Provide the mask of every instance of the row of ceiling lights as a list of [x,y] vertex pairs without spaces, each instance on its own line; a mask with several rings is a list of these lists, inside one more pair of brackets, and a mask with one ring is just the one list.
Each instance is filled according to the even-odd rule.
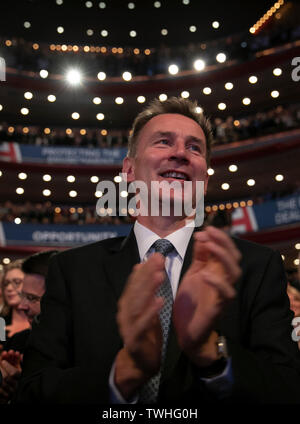
[[[251,104],[251,99],[247,97],[246,97],[242,99],[242,103],[245,107]],[[226,103],[222,102],[218,103],[217,108],[222,111],[226,109],[227,107]],[[28,108],[24,107],[20,109],[20,113],[25,116],[29,114],[30,110]],[[70,115],[73,120],[77,120],[80,118],[80,114],[78,112],[74,112]],[[274,98],[278,98],[280,94],[278,90],[274,90],[269,94]],[[124,99],[122,97],[118,97],[114,100],[116,104],[120,105],[124,103]],[[106,116],[102,113],[100,112],[96,114],[96,119],[99,120],[104,120]],[[163,94],[159,96],[160,101],[164,101],[167,99],[167,95]],[[200,106],[196,107],[196,112],[202,114],[203,110]],[[0,105],[0,106],[0,111],[2,111],[4,106]]]
[[[96,7],[96,2],[93,3],[92,1],[87,1],[86,0],[85,5],[87,8],[91,8],[95,5]],[[161,1],[155,1],[154,0],[153,5],[155,8],[160,8],[162,5]],[[102,1],[101,0],[98,4],[99,8],[101,9],[105,9],[106,7],[106,3]],[[135,9],[135,3],[133,2],[128,2],[127,7],[131,10]],[[184,5],[188,5],[190,4],[190,0],[182,0],[182,4]],[[63,5],[63,0],[56,0],[56,4],[59,5]]]
[[273,15],[273,14],[277,12],[284,3],[284,0],[279,0],[274,3],[274,4],[249,30],[250,33],[253,34],[257,33],[266,23]]
[[[81,79],[77,71],[69,71],[66,78],[72,84],[78,84]],[[258,79],[256,75],[251,75],[248,79],[249,83],[253,85],[257,83]],[[273,75],[279,77],[282,73],[282,69],[277,67],[273,69]],[[229,91],[233,89],[234,85],[232,82],[225,82],[224,88]],[[212,91],[211,87],[204,87],[202,91],[204,95],[210,95]],[[24,93],[24,98],[27,100],[31,100],[33,97],[33,93],[29,91]],[[120,105],[124,103],[124,98],[120,96],[115,98],[115,103]],[[47,100],[52,103],[57,100],[56,96],[52,94],[47,96]],[[102,103],[102,99],[99,97],[94,97],[92,100],[94,104],[98,105]],[[145,96],[140,95],[136,99],[138,103],[143,103],[147,100]],[[123,72],[123,79],[129,81],[131,78],[131,74],[128,72]],[[280,94],[278,90],[273,90],[270,94],[272,98],[277,98]],[[241,100],[244,105],[249,105],[251,102],[251,98],[246,97]],[[190,94],[187,90],[183,90],[180,95],[184,98],[188,98]],[[163,101],[167,100],[167,95],[163,93],[159,95],[159,99]],[[223,111],[226,107],[226,104],[223,103],[219,103],[218,108]],[[21,113],[25,115],[29,113],[28,108],[22,108]],[[98,77],[103,80],[107,75],[99,75],[105,73],[99,73]],[[74,119],[78,119],[80,117],[76,114]],[[0,105],[0,111],[4,108]],[[202,112],[203,110],[199,111]]]
[[[226,191],[230,189],[230,183],[225,182],[220,185],[222,190]],[[274,178],[276,182],[281,182],[284,180],[284,176],[281,174],[277,174]],[[247,180],[246,184],[250,187],[253,187],[257,182],[252,178]],[[24,187],[17,187],[15,192],[19,195],[24,195]],[[43,196],[47,197],[51,196],[52,192],[48,189],[44,189],[42,192]],[[73,175],[69,175],[66,180],[70,183],[75,183],[76,179]],[[43,175],[43,181],[48,182],[52,180],[52,177],[48,174]],[[92,176],[89,180],[93,183],[98,183],[100,179],[96,176]],[[70,197],[77,197],[78,194],[76,190],[72,190],[68,193]],[[27,174],[22,172],[18,175],[19,179],[23,180],[27,179]],[[115,176],[113,180],[117,183],[122,182],[122,178],[119,176]],[[129,193],[125,190],[120,193],[120,197],[127,197]],[[100,191],[95,191],[95,197],[99,198],[104,194]],[[209,167],[208,172],[209,176],[214,174],[214,170]],[[236,165],[230,165],[229,170],[233,167],[236,167]],[[3,174],[0,170],[0,176]]]

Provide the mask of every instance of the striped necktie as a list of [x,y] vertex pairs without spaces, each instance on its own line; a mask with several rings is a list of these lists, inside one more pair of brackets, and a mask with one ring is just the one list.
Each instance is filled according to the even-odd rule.
[[[162,370],[166,352],[171,317],[172,313],[173,299],[172,289],[170,281],[167,274],[165,280],[158,290],[157,296],[164,297],[164,305],[160,313],[160,319],[163,337],[162,356],[161,362],[161,366],[159,372],[149,380],[141,390],[140,398],[140,402],[146,404],[152,404],[156,402],[157,398]],[[165,239],[158,239],[152,246],[155,250],[155,252],[159,252],[165,257],[174,250],[173,244],[169,241]]]

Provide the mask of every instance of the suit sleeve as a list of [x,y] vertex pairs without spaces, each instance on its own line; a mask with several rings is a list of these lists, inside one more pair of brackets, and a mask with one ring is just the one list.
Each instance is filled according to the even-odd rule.
[[[234,383],[234,387],[231,400],[252,403],[299,403],[300,371],[299,363],[300,355],[297,344],[291,339],[293,314],[290,310],[288,297],[286,291],[286,279],[280,253],[272,252],[261,274],[261,278],[254,295],[248,296],[248,305],[239,313],[249,315],[244,324],[244,330],[242,334],[240,343],[229,339],[229,352],[232,358],[232,364]],[[254,280],[249,277],[248,286],[253,284]]]
[[54,257],[51,262],[46,283],[47,288],[41,304],[41,313],[37,322],[35,322],[30,336],[27,350],[24,355],[23,370],[15,401],[17,403],[52,403],[56,404],[65,403],[69,404],[76,403],[108,403],[109,396],[108,385],[111,364],[100,363],[98,365],[81,362],[81,366],[69,366],[78,362],[74,362],[74,345],[71,294],[66,279],[61,271],[58,259]]

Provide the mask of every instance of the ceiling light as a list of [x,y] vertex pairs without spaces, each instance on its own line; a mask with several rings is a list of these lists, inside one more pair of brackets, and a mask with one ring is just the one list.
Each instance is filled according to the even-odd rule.
[[48,77],[49,74],[47,70],[42,69],[40,72],[40,77],[44,79]]
[[47,99],[48,99],[49,102],[55,102],[56,100],[56,96],[54,95],[48,95]]
[[87,1],[85,4],[85,5],[87,8],[91,8],[93,5],[94,4],[90,1]]
[[124,190],[120,192],[120,196],[124,198],[128,196],[128,192],[125,190]]
[[78,85],[81,81],[81,73],[79,71],[75,69],[72,69],[67,72],[66,77],[67,81],[72,85]]
[[123,71],[122,78],[126,81],[130,81],[132,79],[132,75],[129,71],[125,71],[124,73]]
[[295,266],[298,266],[300,262],[300,261],[298,258],[293,261],[293,262]]
[[33,95],[31,92],[25,92],[24,94],[24,98],[28,100],[32,99]]
[[214,29],[218,29],[220,25],[218,21],[214,21],[212,24],[212,26]]
[[102,197],[103,193],[103,192],[99,190],[95,192],[95,197],[99,198]]
[[190,2],[190,0],[182,0],[182,2],[184,5],[188,5]]
[[211,176],[212,175],[215,173],[214,169],[210,168],[207,169],[207,174]]
[[253,75],[254,76],[250,76],[248,80],[251,84],[255,84],[258,80],[258,78],[257,77]]
[[255,180],[253,179],[248,179],[247,184],[249,186],[254,186],[255,184]]
[[231,164],[233,165],[230,165],[228,169],[229,169],[230,172],[236,172],[238,168],[235,164]]
[[282,69],[280,68],[277,68],[273,69],[273,74],[276,76],[280,76],[282,73]]
[[18,174],[18,178],[22,180],[28,179],[27,178],[27,174],[22,172]]
[[105,80],[106,79],[106,75],[105,72],[100,72],[97,74],[97,78],[101,81]]
[[70,184],[71,183],[75,182],[75,177],[73,175],[69,175],[68,177],[67,175],[67,180]]
[[98,183],[99,182],[99,178],[96,176],[92,176],[90,179],[91,182],[94,183]]
[[58,5],[62,5],[63,4],[63,0],[56,0],[56,4]]
[[274,89],[271,93],[271,95],[274,99],[275,98],[279,97],[279,91],[275,90]]
[[22,187],[18,187],[16,190],[16,193],[20,195],[24,193],[24,189]]
[[27,29],[31,27],[31,23],[27,21],[24,22],[24,27]]
[[135,30],[131,30],[129,33],[130,37],[136,37],[137,34]]
[[279,174],[275,176],[275,180],[279,182],[283,181],[284,180],[284,176],[281,174]]
[[0,111],[4,110],[3,109],[3,107],[0,103]]
[[133,2],[129,2],[131,3],[128,3],[128,8],[132,10],[135,8],[135,4]]
[[117,183],[120,183],[122,181],[122,177],[119,175],[118,175],[114,177],[114,181]]
[[106,3],[104,2],[100,2],[99,4],[99,8],[104,9],[106,7]]
[[44,174],[46,175],[43,175],[43,179],[46,183],[47,182],[51,181],[52,177],[48,174]]
[[295,245],[295,249],[300,250],[300,243],[296,243]]
[[224,190],[228,190],[230,187],[231,186],[227,183],[223,183],[221,186],[222,189]]
[[29,113],[29,109],[27,108],[22,108],[20,111],[22,115],[28,115]]
[[171,64],[168,68],[168,72],[172,75],[174,75],[178,73],[179,69],[177,65],[175,64]]
[[42,193],[43,195],[47,197],[51,195],[51,191],[48,189],[44,189]]
[[164,28],[164,29],[161,30],[161,34],[165,36],[168,34],[168,30]]
[[156,8],[160,8],[161,6],[161,2],[159,1],[155,1],[154,4],[155,9]]
[[77,112],[73,112],[71,116],[72,118],[72,119],[76,120],[80,118],[80,114]]
[[101,36],[103,37],[107,37],[108,35],[108,31],[104,29],[104,30],[101,31]]
[[93,103],[97,105],[101,103],[101,98],[98,97],[94,97],[93,99]]
[[189,27],[189,31],[192,32],[196,32],[197,28],[195,25],[193,25]]
[[218,104],[218,109],[221,110],[225,110],[226,108],[226,104],[222,102]]
[[216,60],[220,63],[224,63],[226,60],[226,55],[224,53],[220,53],[216,56]]
[[69,193],[69,196],[72,197],[76,197],[77,196],[77,192],[75,190],[71,190]]
[[14,223],[18,225],[21,224],[21,219],[18,217],[17,216],[14,220]]
[[206,95],[212,94],[211,93],[212,91],[210,87],[206,87],[203,89],[203,93]]
[[143,96],[139,96],[138,95],[137,100],[139,103],[144,103],[146,100],[147,99]]
[[116,98],[115,99],[115,103],[118,104],[123,104],[124,100],[122,97],[118,97]]
[[188,91],[184,91],[182,92],[181,93],[181,97],[184,98],[188,98],[190,94]]
[[225,85],[225,89],[227,90],[231,90],[233,88],[233,84],[231,82],[227,82]]
[[251,99],[246,97],[244,99],[243,97],[242,103],[245,105],[249,105],[251,103]]
[[166,101],[168,97],[167,96],[167,95],[163,93],[159,95],[159,100],[162,101]]
[[64,32],[64,28],[62,26],[58,26],[60,27],[57,27],[57,31],[60,35],[61,34]]
[[200,71],[204,69],[205,67],[205,63],[202,59],[198,59],[196,60],[195,60],[193,65],[195,70]]
[[195,110],[197,114],[198,113],[203,113],[203,109],[199,106],[196,106]]
[[92,36],[94,33],[95,32],[91,29],[88,29],[86,32],[88,36]]
[[103,113],[98,113],[96,116],[97,120],[104,120],[104,116],[105,117]]

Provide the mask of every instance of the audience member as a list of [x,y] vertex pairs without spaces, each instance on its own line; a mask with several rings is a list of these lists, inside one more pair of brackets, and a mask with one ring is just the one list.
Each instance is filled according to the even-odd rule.
[[[22,269],[22,260],[17,260],[5,266],[2,282],[2,289],[4,304],[0,315],[5,319],[6,325],[6,341],[16,333],[29,327],[28,321],[24,312],[18,309],[18,306],[21,300],[19,293],[22,289],[24,276]],[[4,341],[4,349],[6,343]]]
[[[40,312],[40,305],[41,299],[45,291],[45,278],[47,273],[49,260],[58,251],[54,250],[41,252],[28,257],[22,264],[22,270],[24,274],[24,279],[22,289],[20,293],[21,301],[18,306],[18,310],[24,313],[31,327],[34,319],[37,318]],[[11,398],[16,388],[17,383],[22,367],[22,359],[30,333],[29,328],[14,334],[5,345],[5,349],[0,356],[0,373],[2,377],[2,386],[0,382],[0,403],[7,403]]]

